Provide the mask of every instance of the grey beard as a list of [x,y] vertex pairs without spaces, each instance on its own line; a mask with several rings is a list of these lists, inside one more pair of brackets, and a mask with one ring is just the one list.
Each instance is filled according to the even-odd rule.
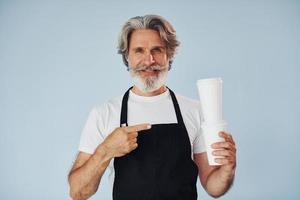
[[[132,68],[130,68],[130,73],[133,78],[133,82],[135,86],[143,92],[146,93],[152,92],[158,89],[164,85],[166,81],[168,71],[167,69],[169,68],[165,67],[162,67],[158,65],[154,65],[156,66],[139,66],[134,69]],[[138,72],[144,71],[148,70],[159,71],[157,76],[154,76],[143,78],[142,79]]]

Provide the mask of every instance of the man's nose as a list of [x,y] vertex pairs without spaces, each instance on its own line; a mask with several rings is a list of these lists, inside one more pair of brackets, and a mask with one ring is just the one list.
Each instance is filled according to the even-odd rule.
[[149,66],[151,66],[154,62],[155,64],[155,60],[152,54],[150,53],[149,53],[145,55],[144,58],[144,65]]

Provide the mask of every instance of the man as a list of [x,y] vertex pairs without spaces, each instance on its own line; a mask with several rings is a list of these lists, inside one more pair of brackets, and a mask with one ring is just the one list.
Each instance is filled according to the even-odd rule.
[[235,144],[230,134],[220,131],[220,136],[225,138],[225,142],[215,143],[212,147],[216,149],[213,154],[225,156],[216,160],[221,166],[209,166],[200,129],[200,119],[199,102],[175,94],[164,85],[179,43],[176,38],[175,31],[169,22],[160,16],[148,15],[142,17],[135,17],[128,20],[123,27],[119,39],[119,53],[122,54],[123,60],[134,81],[134,86],[127,91],[123,97],[110,100],[106,103],[95,107],[91,112],[83,131],[79,147],[79,154],[69,174],[70,194],[72,198],[77,200],[90,198],[97,190],[102,176],[106,169],[110,168],[110,177],[113,181],[113,200],[169,199],[192,200],[197,199],[196,183],[198,174],[202,185],[209,194],[214,197],[219,197],[228,191],[234,179],[236,160],[236,151]]

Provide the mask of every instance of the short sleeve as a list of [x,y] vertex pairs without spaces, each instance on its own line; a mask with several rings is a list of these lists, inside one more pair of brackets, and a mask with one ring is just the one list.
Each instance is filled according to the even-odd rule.
[[197,105],[195,110],[197,111],[195,115],[196,116],[196,123],[197,131],[195,139],[193,143],[193,153],[195,154],[199,153],[206,152],[206,150],[204,138],[201,128],[201,124],[203,120],[202,115],[203,117],[200,103],[198,100]]
[[97,111],[97,107],[94,107],[90,112],[88,118],[82,131],[79,146],[79,151],[91,154],[93,154],[96,149],[100,143],[102,143],[104,139],[101,133],[101,129],[99,126],[99,112]]
[[205,152],[206,150],[204,139],[201,129],[200,131],[199,129],[195,139],[193,143],[193,153],[195,154]]

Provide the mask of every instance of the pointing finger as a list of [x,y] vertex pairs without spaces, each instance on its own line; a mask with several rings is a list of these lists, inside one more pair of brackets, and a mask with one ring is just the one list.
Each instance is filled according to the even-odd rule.
[[151,125],[147,123],[143,124],[141,124],[133,126],[124,127],[124,130],[129,133],[132,132],[136,132],[144,130],[147,130],[151,128]]

